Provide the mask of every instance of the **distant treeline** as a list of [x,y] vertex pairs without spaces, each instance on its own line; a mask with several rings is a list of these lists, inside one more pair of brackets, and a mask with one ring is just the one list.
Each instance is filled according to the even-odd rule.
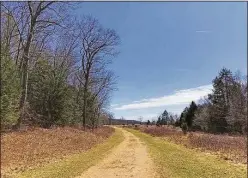
[[[173,115],[168,114],[166,109],[156,122],[157,125],[168,125],[166,124],[174,125],[180,127],[185,131],[189,130],[194,131],[198,130],[213,133],[238,133],[243,134],[247,133],[247,77],[242,75],[240,72],[232,73],[229,69],[223,68],[219,73],[219,74],[213,81],[213,90],[211,94],[204,98],[200,100],[197,105],[193,100],[188,107],[186,107],[179,117],[175,115],[173,120]],[[146,124],[151,124],[149,120]]]
[[118,119],[109,119],[109,123],[107,124],[112,125],[128,125],[139,124],[143,124],[145,123],[136,120],[132,120]]

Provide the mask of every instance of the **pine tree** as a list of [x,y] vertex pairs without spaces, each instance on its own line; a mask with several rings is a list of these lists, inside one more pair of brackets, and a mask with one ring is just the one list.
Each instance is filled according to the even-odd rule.
[[158,126],[160,126],[162,124],[161,120],[161,116],[159,116],[157,121],[156,124]]
[[232,84],[233,80],[233,76],[231,71],[225,68],[223,68],[219,73],[219,74],[213,81],[213,94],[209,96],[209,100],[210,99],[213,105],[212,109],[211,110],[211,124],[210,126],[212,131],[217,132],[226,132],[227,130],[227,123],[226,119],[230,106],[230,97],[231,93],[230,87]]
[[168,112],[165,110],[164,111],[161,116],[161,125],[167,125],[168,124],[170,119],[169,116]]
[[185,112],[185,121],[187,124],[188,128],[191,128],[192,126],[193,120],[195,115],[196,109],[197,111],[197,106],[194,101],[192,101],[187,112],[186,114]]
[[65,119],[63,122],[63,113],[65,109],[64,105],[66,101],[66,91],[67,93],[66,79],[63,75],[61,71],[52,67],[46,60],[39,60],[36,64],[34,68],[30,73],[29,81],[30,85],[29,87],[30,89],[28,95],[28,100],[32,108],[35,112],[38,118],[36,120],[40,126],[48,128],[54,124],[65,124]]
[[180,116],[179,122],[180,124],[181,129],[182,128],[182,124],[186,122],[185,119],[187,115],[188,111],[188,107],[186,107],[183,111]]
[[1,68],[1,118],[2,128],[0,129],[10,128],[17,123],[18,118],[19,116],[19,112],[18,107],[20,95],[19,76],[19,74],[15,65],[14,64],[13,60],[12,60],[8,57],[3,55],[3,50],[1,56],[2,61]]

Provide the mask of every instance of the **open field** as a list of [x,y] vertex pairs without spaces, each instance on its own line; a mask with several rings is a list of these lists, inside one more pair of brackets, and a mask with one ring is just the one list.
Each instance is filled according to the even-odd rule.
[[224,177],[222,178],[230,177],[234,178],[235,177],[239,178],[243,177],[247,177],[247,168],[245,164],[235,164],[218,158],[217,156],[194,150],[185,147],[181,145],[166,141],[166,140],[143,133],[137,130],[127,128],[126,130],[129,131],[142,140],[148,147],[151,155],[156,166],[156,170],[161,178],[182,178],[186,178],[205,177],[203,178]]
[[176,128],[164,126],[162,127],[150,126],[148,127],[144,126],[140,126],[136,128],[145,133],[147,133],[153,136],[157,136],[177,144],[181,144],[189,148],[194,149],[198,149],[205,152],[210,152],[217,155],[222,159],[231,161],[237,163],[247,163],[247,138],[244,136],[217,135],[197,132],[192,132],[184,135],[180,128]]
[[65,127],[66,128],[43,129],[37,128],[23,132],[17,132],[7,133],[2,136],[2,153],[1,157],[2,171],[3,175],[8,175],[28,170],[33,168],[42,166],[51,163],[56,162],[70,155],[79,154],[88,150],[94,146],[98,144],[102,143],[114,133],[114,129],[109,127],[103,127],[93,131],[83,131],[75,128]]

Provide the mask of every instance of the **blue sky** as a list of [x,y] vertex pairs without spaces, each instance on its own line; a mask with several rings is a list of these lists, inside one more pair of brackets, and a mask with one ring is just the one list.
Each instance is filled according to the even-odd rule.
[[210,92],[212,79],[217,75],[219,70],[224,66],[234,71],[239,70],[244,74],[246,74],[247,27],[246,2],[133,2],[83,2],[75,12],[78,16],[85,15],[91,15],[99,20],[104,27],[115,29],[121,39],[121,44],[118,48],[120,51],[119,57],[115,58],[113,63],[110,67],[118,77],[118,90],[113,95],[111,102],[111,110],[117,118],[122,116],[128,119],[136,119],[141,115],[145,119],[152,118],[158,115],[165,109],[170,112],[176,113],[180,113],[191,100],[196,100]]

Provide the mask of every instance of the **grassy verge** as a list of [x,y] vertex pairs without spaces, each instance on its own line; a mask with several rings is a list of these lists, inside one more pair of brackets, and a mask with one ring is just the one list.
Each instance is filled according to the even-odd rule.
[[9,176],[17,174],[36,167],[41,167],[48,164],[74,154],[85,152],[93,147],[98,144],[103,143],[114,133],[114,128],[106,127],[99,127],[93,131],[89,130],[84,131],[81,129],[70,127],[61,127],[46,129],[40,128],[29,128],[25,131],[15,131],[8,133],[4,133],[1,137],[1,170],[2,176]]
[[216,155],[222,159],[231,161],[235,163],[247,163],[247,138],[244,136],[232,136],[220,134],[216,135],[208,133],[198,132],[190,132],[185,136],[180,128],[176,128],[169,126],[163,126],[159,127],[155,126],[139,126],[138,129],[143,132],[153,136],[161,137],[167,141],[170,141],[174,143],[183,145],[191,149],[197,149],[205,152],[209,152]]
[[177,178],[181,177],[186,178],[213,178],[213,177],[217,178],[221,177],[226,178],[226,177],[231,178],[237,177],[238,178],[247,177],[247,169],[246,165],[242,164],[236,164],[230,163],[226,161],[218,159],[215,155],[208,155],[205,153],[200,152],[186,148],[181,145],[179,145],[169,142],[163,140],[157,137],[153,137],[149,135],[136,130],[130,129],[126,129],[129,131],[140,138],[140,139],[146,143],[149,149],[151,155],[157,168],[157,172],[159,173],[161,177],[166,177],[166,178],[170,177]]
[[113,135],[109,138],[103,143],[98,145],[87,151],[82,153],[72,155],[58,162],[52,163],[49,164],[42,167],[38,167],[34,169],[26,171],[22,173],[17,175],[17,177],[22,178],[26,177],[29,178],[56,178],[61,177],[65,178],[74,177],[79,175],[88,168],[93,165],[94,165],[110,152],[112,148],[120,143],[121,143],[124,138],[121,131],[117,129],[116,130]]

